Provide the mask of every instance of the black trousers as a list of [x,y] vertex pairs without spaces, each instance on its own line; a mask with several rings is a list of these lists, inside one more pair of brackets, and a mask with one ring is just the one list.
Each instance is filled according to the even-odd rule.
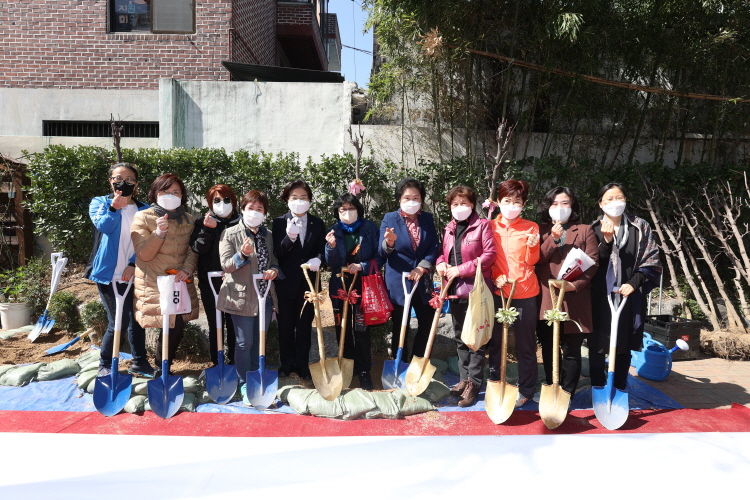
[[[170,364],[174,361],[178,347],[184,333],[185,324],[182,315],[175,315],[175,326],[169,329],[168,336],[168,353]],[[161,368],[162,361],[163,331],[157,341],[155,359],[157,368]]]
[[[608,354],[608,346],[609,338],[603,335],[599,335],[593,333],[586,336],[589,353],[589,360],[591,384],[595,387],[601,387],[606,385],[607,375],[607,367],[605,360]],[[614,376],[614,384],[617,389],[625,390],[630,367],[631,355],[629,352],[625,354],[616,354]]]
[[[405,338],[405,342],[402,359],[406,363],[410,363],[411,356],[415,355],[420,357],[424,356],[424,353],[429,336],[432,321],[434,317],[435,311],[429,304],[424,304],[416,291],[415,296],[412,298],[411,307],[413,307],[416,313],[418,324],[417,330],[411,350],[408,347],[408,342]],[[401,327],[402,317],[404,309],[402,305],[394,304],[394,309],[392,313],[392,339],[391,346],[394,357],[398,348]],[[407,329],[407,340],[408,338],[408,327]]]
[[454,331],[458,357],[459,361],[458,364],[460,380],[470,380],[477,385],[481,385],[483,381],[483,371],[486,346],[482,346],[477,352],[468,347],[461,339],[462,330],[468,307],[468,302],[461,303],[459,300],[451,300],[451,308],[452,322]]
[[277,322],[278,320],[281,369],[290,372],[294,371],[301,377],[310,376],[309,365],[311,342],[312,323],[314,319],[314,305],[310,303],[303,307],[305,303],[303,289],[299,295],[289,298],[278,294]]
[[[562,351],[562,357],[560,363],[560,384],[563,389],[572,395],[574,394],[581,374],[581,349],[584,333],[565,334],[560,332],[560,344]],[[560,352],[553,353],[553,326],[548,326],[546,321],[540,319],[537,323],[537,337],[542,347],[543,362],[546,378],[546,384],[551,385],[553,381],[553,373],[552,368],[554,356],[560,357]],[[564,328],[561,323],[560,330]]]
[[[513,326],[515,334],[518,353],[518,385],[520,394],[529,399],[533,397],[538,378],[535,329],[538,317],[538,306],[536,297],[521,299],[514,299],[510,306],[516,308],[519,314]],[[496,322],[494,326],[491,340],[489,344],[490,351],[489,358],[490,380],[496,381],[500,380],[500,373],[503,324]],[[502,308],[502,302],[500,296],[494,295],[495,309]]]
[[[348,308],[346,323],[346,335],[344,341],[344,358],[350,359],[354,359],[354,372],[357,376],[363,372],[369,372],[372,366],[371,343],[370,331],[369,326],[365,326],[363,316],[359,308],[359,304],[352,305],[350,304]],[[336,324],[335,326],[337,341],[340,339],[343,308],[343,303],[339,299],[333,302],[333,311]]]
[[[121,323],[121,333],[126,333],[130,345],[134,363],[142,366],[148,364],[147,354],[145,342],[145,329],[135,320],[133,308],[133,288],[131,287],[124,299]],[[97,282],[97,288],[108,318],[108,326],[102,340],[100,366],[111,367],[114,344],[114,335],[116,311],[116,299],[111,284],[105,285]]]
[[[211,359],[215,366],[218,362],[217,352],[216,317],[216,304],[212,290],[207,278],[199,280],[198,286],[201,294],[201,299],[207,319],[209,328],[209,347]],[[221,312],[222,321],[226,332],[226,336],[224,342],[224,350],[225,358],[228,364],[234,364],[235,335],[233,322],[230,314]]]

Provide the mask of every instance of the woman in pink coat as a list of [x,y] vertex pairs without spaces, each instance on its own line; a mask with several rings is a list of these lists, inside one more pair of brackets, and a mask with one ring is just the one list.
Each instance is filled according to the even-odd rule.
[[491,266],[495,259],[496,251],[489,220],[481,219],[475,210],[477,197],[472,188],[461,186],[452,188],[446,199],[453,218],[444,230],[442,250],[436,262],[436,271],[447,280],[455,278],[447,294],[450,299],[452,319],[457,347],[460,382],[450,389],[452,394],[461,398],[458,404],[463,407],[473,405],[483,381],[484,346],[477,351],[471,350],[461,339],[462,328],[467,313],[469,292],[473,289],[477,265],[477,258],[481,258],[482,272],[488,287],[494,291],[491,274]]

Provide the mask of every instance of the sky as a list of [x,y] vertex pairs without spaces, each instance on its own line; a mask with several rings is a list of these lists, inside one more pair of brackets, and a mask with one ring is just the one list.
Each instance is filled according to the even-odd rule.
[[[337,14],[337,17],[342,45],[354,47],[372,52],[372,32],[362,33],[367,14],[362,9],[360,0],[330,0],[328,6],[328,12]],[[346,47],[342,47],[342,74],[347,81],[357,82],[360,87],[367,87],[372,65],[372,56]]]

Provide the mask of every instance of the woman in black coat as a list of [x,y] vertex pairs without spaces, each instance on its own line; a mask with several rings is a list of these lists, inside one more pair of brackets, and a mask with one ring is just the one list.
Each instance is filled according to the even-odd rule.
[[[199,255],[198,264],[198,286],[209,327],[210,356],[214,365],[218,362],[217,354],[216,319],[216,304],[207,273],[215,271],[222,271],[219,254],[219,240],[224,229],[236,225],[240,219],[237,209],[237,198],[229,186],[223,185],[215,185],[209,189],[206,195],[206,200],[210,209],[203,219],[196,219],[194,228],[190,241],[190,248]],[[226,328],[227,333],[224,353],[228,365],[234,363],[235,333],[231,315],[222,312],[223,324]],[[221,281],[217,280],[214,285],[217,293],[221,286]]]
[[612,290],[616,289],[615,306],[624,297],[628,298],[619,318],[614,378],[614,387],[625,391],[632,350],[640,350],[642,345],[644,320],[646,312],[646,299],[649,292],[658,285],[662,269],[659,256],[659,250],[647,221],[626,213],[626,193],[623,185],[611,182],[601,189],[598,196],[599,206],[605,214],[592,225],[598,242],[599,267],[591,282],[593,333],[588,336],[591,382],[594,387],[606,386],[605,356],[608,355],[612,315],[607,297]]
[[281,367],[278,372],[281,378],[295,372],[305,380],[311,380],[309,368],[309,356],[314,308],[310,303],[303,310],[305,292],[310,290],[300,265],[307,263],[310,267],[309,279],[314,283],[315,275],[325,257],[325,227],[322,220],[308,213],[313,196],[310,186],[303,180],[296,180],[285,187],[282,193],[282,200],[287,203],[290,210],[285,215],[275,218],[272,226],[273,252],[277,259],[283,278],[275,282],[278,301],[277,314],[279,333]]

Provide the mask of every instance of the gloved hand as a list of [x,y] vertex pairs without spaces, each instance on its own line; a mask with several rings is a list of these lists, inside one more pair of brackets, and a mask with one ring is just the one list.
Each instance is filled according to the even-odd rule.
[[321,264],[321,260],[318,258],[312,258],[305,264],[309,265],[310,271],[311,271],[315,272],[319,270]]
[[300,227],[292,221],[294,220],[290,218],[287,222],[286,232],[291,241],[296,241],[297,238],[300,232]]

